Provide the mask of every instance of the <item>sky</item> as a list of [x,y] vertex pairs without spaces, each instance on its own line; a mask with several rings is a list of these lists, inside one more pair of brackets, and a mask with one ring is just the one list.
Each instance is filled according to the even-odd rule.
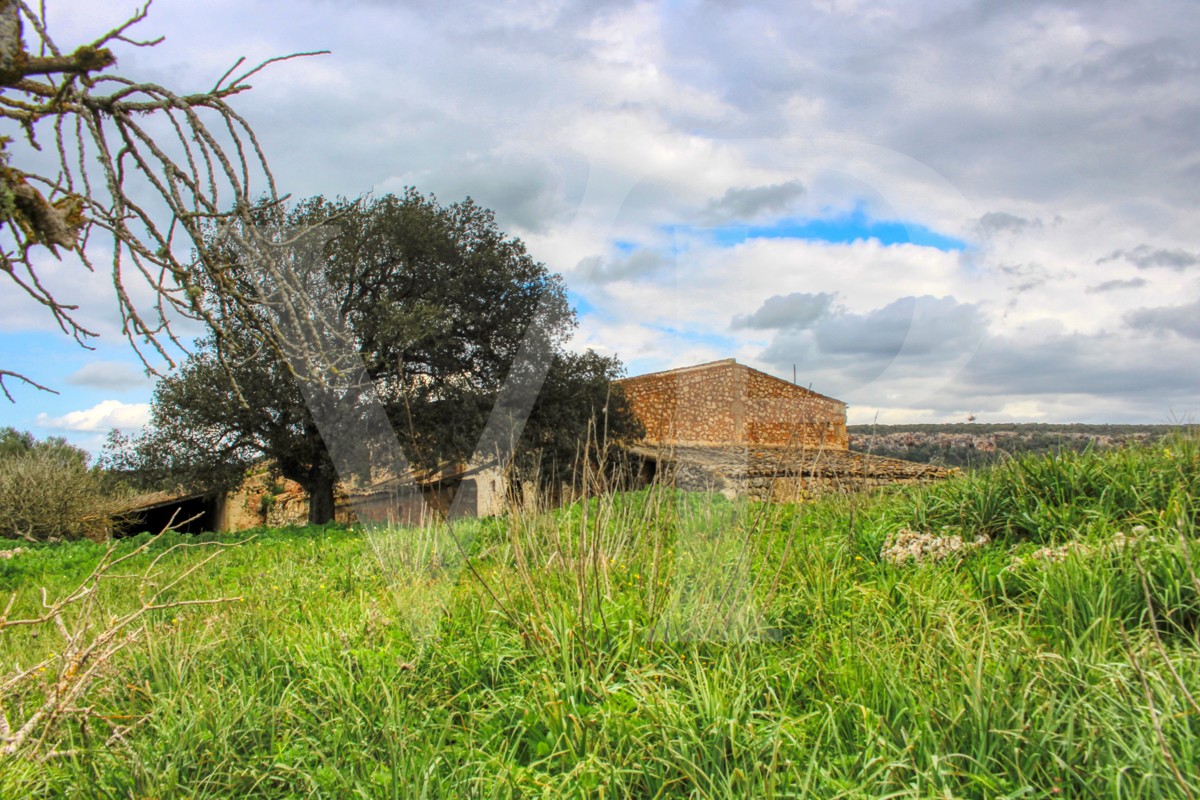
[[[580,319],[571,347],[618,355],[630,375],[729,357],[848,402],[851,422],[1194,422],[1200,414],[1200,142],[1200,19],[1189,2],[749,1],[496,0],[459,2],[330,0],[157,0],[136,35],[166,39],[154,48],[116,47],[120,73],[187,92],[209,88],[233,63],[320,49],[330,54],[273,64],[232,104],[255,128],[282,191],[294,196],[383,194],[414,186],[447,204],[471,196],[566,282]],[[109,277],[47,259],[45,279],[79,305],[82,318],[102,334],[93,352],[75,345],[42,310],[8,286],[0,294],[0,365],[61,391],[57,397],[10,383],[16,403],[0,400],[0,424],[67,438],[95,450],[110,427],[132,430],[145,420],[153,384],[122,337]],[[123,19],[117,4],[49,0],[48,23],[61,48],[88,41]]]

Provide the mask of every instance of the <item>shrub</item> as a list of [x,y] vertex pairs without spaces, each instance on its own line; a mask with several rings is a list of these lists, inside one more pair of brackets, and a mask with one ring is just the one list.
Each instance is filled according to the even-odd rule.
[[35,446],[0,459],[0,537],[17,538],[33,541],[88,538],[94,540],[107,540],[121,511],[122,501],[103,492],[99,473],[87,467],[87,454],[74,448],[57,446]]

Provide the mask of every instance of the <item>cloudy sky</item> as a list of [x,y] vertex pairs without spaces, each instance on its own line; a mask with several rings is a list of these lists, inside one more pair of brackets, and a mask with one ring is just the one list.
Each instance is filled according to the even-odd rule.
[[[729,357],[848,401],[852,422],[984,421],[1170,422],[1200,417],[1200,17],[1188,2],[886,1],[730,2],[575,0],[354,1],[157,0],[139,34],[167,38],[158,48],[118,50],[122,73],[187,91],[208,88],[233,62],[324,48],[330,55],[276,64],[234,103],[257,130],[283,190],[298,196],[385,193],[411,185],[449,202],[471,195],[567,282],[581,319],[575,345],[620,355],[631,374]],[[14,385],[15,405],[0,400],[0,422],[93,445],[105,429],[138,425],[152,388],[118,334],[111,286],[67,263],[46,267],[104,337],[94,353],[73,346],[38,308],[6,288],[0,296],[0,367],[22,371],[62,391],[57,398]],[[48,17],[61,47],[93,38],[121,16],[111,3],[50,1]]]

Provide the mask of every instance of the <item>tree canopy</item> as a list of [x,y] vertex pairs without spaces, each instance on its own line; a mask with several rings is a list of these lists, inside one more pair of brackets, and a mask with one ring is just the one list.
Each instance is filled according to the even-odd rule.
[[32,452],[47,453],[64,460],[76,462],[86,467],[90,459],[89,454],[84,450],[71,444],[63,437],[50,437],[39,441],[30,431],[20,431],[12,427],[0,428],[0,461],[26,455]]
[[[173,480],[208,487],[238,482],[250,464],[262,458],[310,492],[310,522],[325,522],[333,516],[333,486],[341,470],[365,476],[393,467],[376,459],[365,441],[353,442],[382,419],[396,437],[411,467],[432,472],[465,464],[473,456],[504,385],[522,365],[519,350],[533,347],[554,360],[543,376],[532,375],[539,390],[529,414],[506,466],[539,467],[547,478],[560,477],[576,463],[578,442],[593,421],[616,438],[637,434],[637,425],[611,381],[621,375],[620,361],[594,353],[572,354],[563,348],[577,322],[560,277],[530,256],[522,242],[499,231],[493,213],[469,200],[445,206],[411,188],[402,194],[356,200],[313,198],[290,207],[276,220],[291,246],[307,236],[314,243],[304,257],[291,256],[298,285],[276,285],[258,269],[255,257],[240,261],[236,246],[227,251],[241,291],[255,291],[274,299],[258,309],[258,326],[274,329],[284,346],[252,350],[253,329],[236,318],[219,320],[223,336],[207,335],[179,370],[161,380],[154,397],[151,424],[137,440],[115,440],[113,462],[159,484]],[[310,317],[324,313],[342,351],[323,345]],[[306,373],[303,363],[315,353],[321,376]],[[326,381],[324,375],[350,375],[361,369],[365,379]]]

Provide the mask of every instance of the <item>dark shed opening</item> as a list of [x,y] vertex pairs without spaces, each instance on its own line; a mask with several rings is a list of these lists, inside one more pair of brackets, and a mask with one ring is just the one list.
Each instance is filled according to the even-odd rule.
[[129,520],[118,532],[117,536],[128,536],[147,531],[156,535],[172,525],[175,531],[193,534],[217,530],[220,522],[220,497],[213,493],[184,496],[161,501],[136,508],[131,512]]

